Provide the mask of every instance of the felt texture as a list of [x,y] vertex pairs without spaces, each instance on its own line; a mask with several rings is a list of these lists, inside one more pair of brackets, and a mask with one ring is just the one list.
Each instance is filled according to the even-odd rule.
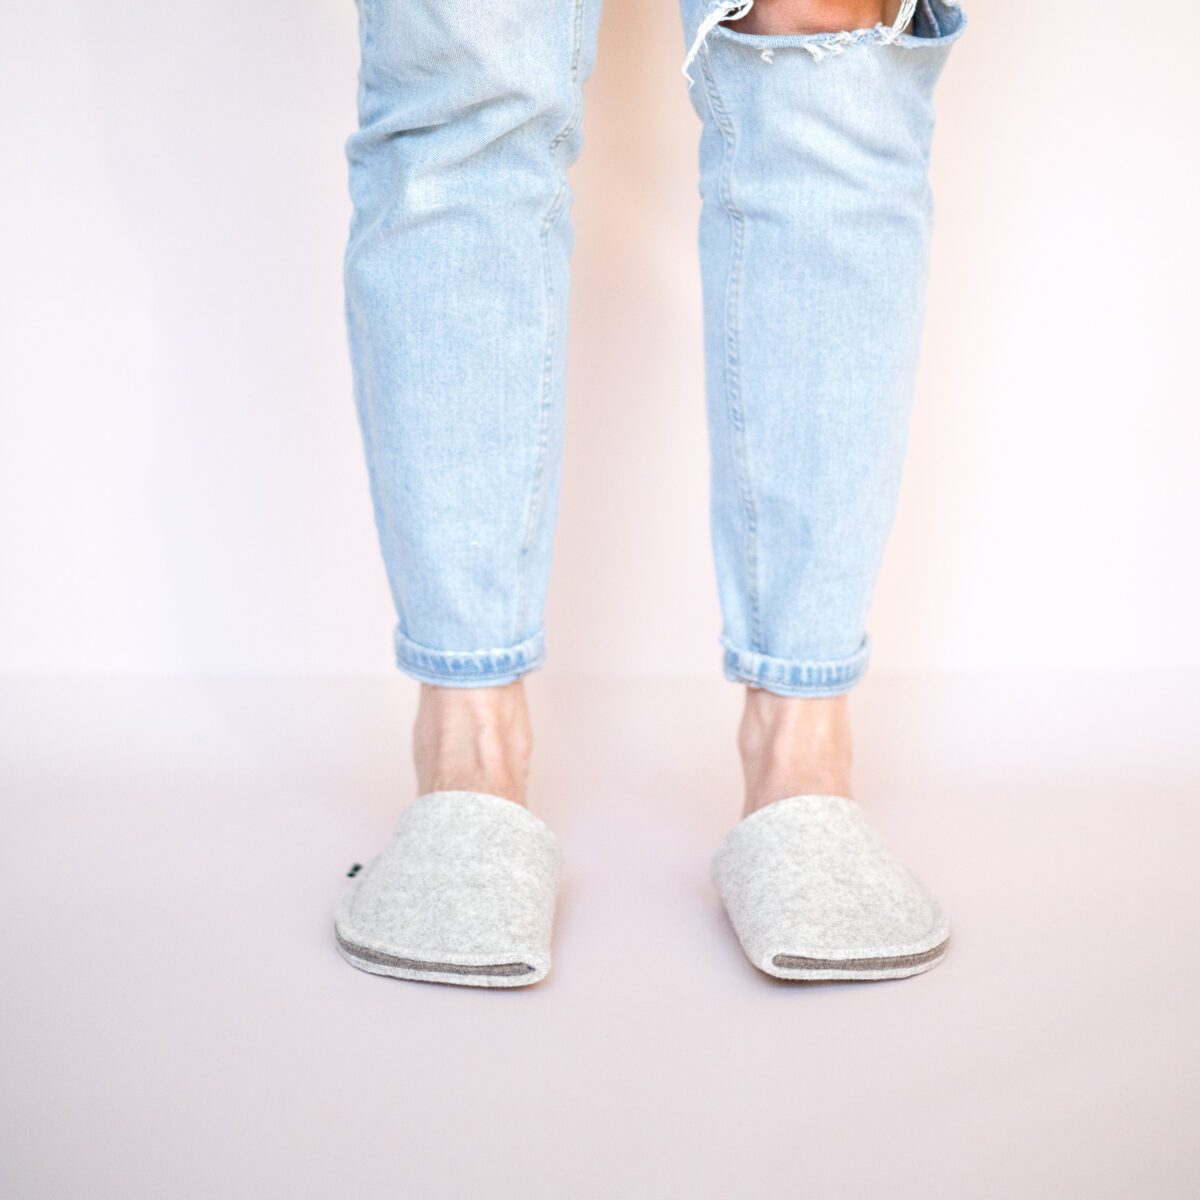
[[514,987],[535,983],[548,973],[560,856],[557,838],[539,818],[521,806],[499,796],[467,791],[440,791],[420,796],[401,816],[390,844],[356,876],[338,904],[335,923],[336,944],[342,956],[364,971],[406,979],[486,987]]
[[742,820],[727,836],[713,860],[713,880],[748,959],[761,970],[778,978],[812,980],[898,978],[928,970],[944,958],[950,928],[941,910],[914,876],[888,853],[861,804],[841,796],[799,795],[773,802]]

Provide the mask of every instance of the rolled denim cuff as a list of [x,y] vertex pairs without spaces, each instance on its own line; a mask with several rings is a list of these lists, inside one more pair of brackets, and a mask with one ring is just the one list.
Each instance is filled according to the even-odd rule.
[[545,657],[544,631],[539,629],[534,635],[512,646],[500,649],[453,651],[431,649],[411,641],[397,628],[395,635],[396,662],[400,670],[419,681],[441,686],[464,687],[503,686],[540,667]]
[[726,637],[720,638],[724,651],[724,675],[726,679],[766,690],[782,696],[817,698],[841,694],[850,690],[859,680],[867,668],[870,649],[869,640],[865,635],[857,650],[846,658],[797,660],[780,658],[738,648]]

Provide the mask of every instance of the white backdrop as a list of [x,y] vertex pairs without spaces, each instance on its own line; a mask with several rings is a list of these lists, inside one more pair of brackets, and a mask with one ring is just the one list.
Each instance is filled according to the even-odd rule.
[[[342,145],[352,126],[357,38],[352,0],[160,2],[156,0],[4,0],[0,13],[0,220],[5,231],[0,255],[0,670],[8,672],[388,671],[392,612],[374,540],[342,328],[340,259],[348,212]],[[934,170],[939,214],[926,351],[902,507],[871,621],[876,669],[1096,669],[1198,665],[1196,285],[1200,270],[1195,122],[1200,106],[1194,45],[1114,0],[1010,1],[1001,7],[976,0],[941,84]],[[585,156],[575,171],[577,237],[566,473],[549,618],[550,671],[717,673],[719,624],[708,545],[696,234],[696,123],[678,69],[684,43],[673,1],[608,0],[597,73],[588,88]]]

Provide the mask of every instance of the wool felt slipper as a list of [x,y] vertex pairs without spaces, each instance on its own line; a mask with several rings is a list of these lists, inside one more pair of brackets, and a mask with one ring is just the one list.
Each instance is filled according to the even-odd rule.
[[873,980],[905,977],[932,969],[946,954],[950,928],[941,910],[914,876],[888,853],[862,807],[850,798],[825,795],[799,795],[775,801],[742,820],[726,837],[713,860],[713,880],[748,959],[763,972],[779,978],[798,980]]
[[346,960],[363,971],[406,979],[482,987],[516,987],[535,983],[548,973],[560,855],[557,838],[538,817],[514,802],[495,795],[466,791],[440,791],[422,795],[402,814],[389,846],[356,876],[337,906],[335,930],[337,948]]

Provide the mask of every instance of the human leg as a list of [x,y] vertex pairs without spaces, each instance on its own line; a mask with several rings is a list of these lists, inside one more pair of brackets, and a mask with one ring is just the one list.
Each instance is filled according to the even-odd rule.
[[948,930],[938,906],[879,843],[851,793],[847,695],[868,664],[865,617],[895,508],[921,331],[931,207],[928,179],[933,85],[964,21],[956,5],[939,0],[869,5],[853,0],[682,0],[696,107],[701,119],[702,262],[712,473],[712,533],[724,624],[725,675],[748,688],[739,741],[746,776],[745,819],[730,835],[714,863],[714,877],[749,958],[763,970],[788,978],[891,978],[926,970],[944,955]]

